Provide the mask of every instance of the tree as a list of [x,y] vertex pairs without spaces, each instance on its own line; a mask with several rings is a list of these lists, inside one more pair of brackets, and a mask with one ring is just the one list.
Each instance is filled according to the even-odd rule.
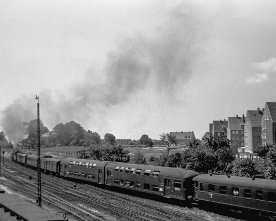
[[[36,146],[37,142],[37,119],[34,119],[27,123],[23,123],[26,125],[26,131],[27,137],[23,143],[25,144],[25,147],[30,148],[34,148]],[[40,134],[42,135],[49,132],[48,128],[44,126],[42,121],[40,121]]]
[[167,162],[167,166],[170,167],[181,167],[181,160],[182,156],[181,158],[181,153],[176,153],[169,155]]
[[62,123],[56,125],[53,129],[54,133],[56,134],[57,144],[59,144],[63,146],[66,146],[79,145],[81,140],[84,139],[85,135],[85,131],[82,126],[74,121],[71,121],[64,124]]
[[5,142],[7,142],[7,140],[4,132],[2,130],[0,133],[0,141]]
[[132,161],[134,164],[146,164],[146,160],[144,154],[142,152],[138,151],[136,153],[135,151]]
[[160,139],[167,144],[168,148],[169,147],[172,145],[177,145],[177,143],[176,136],[169,134],[170,133],[164,134],[164,133],[160,135]]
[[104,135],[104,139],[105,143],[110,144],[112,145],[116,143],[116,138],[113,134],[107,133]]
[[266,158],[269,151],[271,147],[271,145],[265,145],[261,146],[257,147],[257,148],[254,152],[260,157],[264,159]]
[[153,142],[151,138],[150,139],[148,135],[144,134],[144,136],[143,134],[139,140],[139,142],[140,144],[152,147],[153,146]]
[[233,170],[233,174],[238,176],[242,176],[251,177],[257,174],[258,173],[257,168],[255,163],[252,159],[248,158],[243,158],[245,159],[237,159],[234,163]]

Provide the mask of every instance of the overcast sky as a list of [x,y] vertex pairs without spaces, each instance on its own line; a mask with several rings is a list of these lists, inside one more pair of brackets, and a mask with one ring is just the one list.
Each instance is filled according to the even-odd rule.
[[276,1],[253,0],[249,1],[220,1],[122,0],[94,0],[80,1],[0,0],[0,109],[1,127],[12,140],[19,139],[23,132],[20,124],[36,118],[36,106],[35,95],[39,94],[41,106],[41,119],[50,130],[58,123],[73,120],[77,121],[86,129],[99,132],[102,137],[105,133],[112,133],[118,138],[127,138],[138,139],[143,134],[147,134],[152,138],[159,138],[160,134],[175,131],[194,131],[197,138],[201,138],[208,129],[208,124],[214,120],[226,119],[230,116],[243,115],[249,109],[263,108],[267,101],[276,101]]

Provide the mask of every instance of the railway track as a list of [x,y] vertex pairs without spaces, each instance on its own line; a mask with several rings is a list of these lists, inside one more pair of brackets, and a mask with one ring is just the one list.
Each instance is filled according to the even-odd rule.
[[[189,213],[187,208],[176,206],[170,206],[164,203],[154,201],[107,190],[93,185],[83,184],[77,184],[77,188],[74,188],[74,182],[67,180],[43,174],[42,178],[43,182],[43,201],[74,217],[77,220],[120,220],[143,221],[162,221],[173,220],[177,221],[184,220],[190,221],[206,220],[210,220],[210,217],[204,217]],[[7,165],[6,166],[5,175],[10,179],[21,184],[17,184],[23,186],[23,181],[25,186],[32,186],[28,191],[26,187],[26,192],[36,192],[36,171],[32,169],[24,167],[6,160]],[[36,194],[32,194],[32,198],[36,198]],[[32,180],[28,179],[31,174]]]

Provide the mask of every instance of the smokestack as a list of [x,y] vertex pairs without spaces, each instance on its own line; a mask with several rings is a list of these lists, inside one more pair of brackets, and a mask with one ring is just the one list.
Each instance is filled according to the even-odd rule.
[[242,117],[244,124],[245,122],[245,117],[243,113]]

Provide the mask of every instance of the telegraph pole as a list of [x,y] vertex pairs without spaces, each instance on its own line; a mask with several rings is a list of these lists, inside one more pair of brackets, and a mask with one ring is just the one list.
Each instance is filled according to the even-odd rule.
[[40,150],[40,121],[39,104],[39,98],[36,94],[37,106],[37,156],[38,158],[37,163],[38,179],[38,185],[37,183],[38,189],[38,197],[37,202],[39,207],[42,207],[41,190],[41,167]]

